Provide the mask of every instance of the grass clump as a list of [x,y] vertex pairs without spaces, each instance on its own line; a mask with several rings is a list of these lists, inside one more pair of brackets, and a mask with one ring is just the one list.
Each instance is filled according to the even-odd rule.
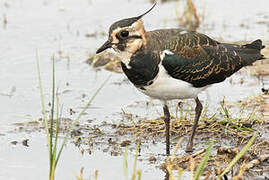
[[[137,169],[137,160],[139,152],[140,146],[140,140],[138,140],[137,143],[136,152],[134,160],[133,170],[131,180],[141,180],[141,174],[142,176],[141,170]],[[127,153],[127,147],[126,147],[123,158],[123,170],[125,179],[128,180],[129,178],[128,174],[128,170]]]
[[[196,142],[202,142],[210,137],[214,137],[216,144],[213,151],[213,144],[211,141],[209,147],[202,149],[191,155],[180,155],[176,156],[174,151],[163,166],[160,167],[168,174],[170,179],[180,179],[182,176],[182,172],[187,170],[191,172],[193,179],[199,179],[202,175],[206,180],[210,177],[217,178],[226,176],[227,173],[232,171],[231,177],[243,177],[243,174],[249,170],[247,174],[250,175],[256,171],[251,171],[250,167],[258,166],[262,162],[268,157],[269,151],[265,142],[267,141],[261,138],[255,142],[259,128],[263,127],[265,122],[257,109],[256,102],[260,102],[259,98],[253,98],[251,104],[241,101],[239,106],[234,107],[224,101],[221,103],[218,111],[211,116],[207,111],[208,107],[205,107],[197,129]],[[157,119],[145,119],[136,121],[136,119],[132,119],[132,124],[121,124],[118,128],[119,134],[128,134],[133,136],[147,139],[151,142],[153,138],[157,139],[163,137],[165,128],[162,117]],[[174,136],[172,142],[179,137],[188,136],[191,130],[192,124],[191,120],[194,114],[192,107],[187,105],[177,107],[176,118],[172,118],[171,127],[171,133]],[[255,159],[261,155],[261,156],[262,161]],[[176,171],[177,176],[173,175],[172,171]],[[225,144],[229,144],[230,147],[225,147]],[[217,149],[217,154],[211,154],[211,152],[216,152]],[[235,109],[240,112],[235,114]],[[244,146],[244,147],[240,152],[240,147]]]
[[[245,143],[256,130],[258,126],[263,124],[263,118],[258,113],[257,108],[253,107],[250,111],[251,107],[247,107],[243,104],[233,108],[224,101],[220,104],[220,108],[216,112],[212,114],[208,113],[208,107],[206,106],[203,111],[200,119],[198,127],[196,131],[196,137],[199,137],[199,135],[204,135],[208,136],[222,139],[224,138],[228,140],[232,138],[234,144],[241,144]],[[165,130],[165,125],[162,117],[155,119],[145,119],[136,121],[135,119],[131,119],[133,123],[129,124],[122,124],[118,126],[118,130],[119,134],[125,134],[127,133],[135,136],[136,137],[142,137],[147,139],[154,137],[159,137],[163,135]],[[171,133],[174,138],[185,136],[191,133],[191,128],[193,123],[194,115],[194,111],[192,106],[186,103],[182,104],[176,108],[176,117],[171,117]],[[233,113],[235,109],[241,113]]]
[[246,146],[244,146],[244,147],[234,158],[225,169],[220,175],[219,174],[218,180],[221,180],[223,176],[229,172],[232,168],[239,160],[245,153],[246,155],[246,153],[254,142],[257,136],[255,133],[250,140],[248,142]]
[[[239,165],[243,161],[242,166],[237,176],[233,174],[230,176],[235,177],[242,177],[247,168],[246,167],[252,166],[253,168],[253,163],[256,163],[256,160],[252,161],[248,164],[244,159],[240,160],[246,155],[247,151],[249,151],[257,136],[255,133],[248,142],[242,149],[241,151],[235,153],[233,158],[228,162],[224,162],[219,153],[215,154],[211,154],[213,148],[214,140],[211,140],[207,148],[202,149],[190,155],[181,155],[175,156],[173,153],[172,156],[167,159],[165,164],[163,164],[163,168],[165,168],[168,174],[170,180],[181,179],[183,171],[188,170],[190,171],[190,180],[199,180],[202,176],[204,180],[208,179],[220,179],[225,175],[227,179],[227,175],[232,169],[235,165]],[[173,170],[177,171],[178,176],[179,177],[175,178],[172,172]],[[263,160],[269,157],[265,156],[261,156]],[[180,147],[177,145],[174,151],[175,151]],[[179,140],[181,144],[182,140]]]
[[47,116],[45,105],[44,95],[42,86],[42,82],[40,70],[38,51],[36,51],[36,58],[38,77],[39,86],[40,92],[41,104],[42,108],[43,120],[45,127],[49,153],[49,180],[54,180],[55,178],[55,173],[57,165],[62,153],[65,144],[70,136],[73,129],[78,122],[81,117],[88,108],[96,96],[104,86],[109,79],[110,75],[103,83],[91,97],[88,102],[85,106],[80,112],[77,117],[72,123],[64,137],[63,142],[61,143],[59,149],[58,147],[60,139],[59,138],[59,129],[61,121],[62,106],[60,110],[59,99],[59,98],[56,92],[55,87],[55,62],[53,57],[52,61],[53,59],[52,72],[52,101],[51,105],[49,119]]

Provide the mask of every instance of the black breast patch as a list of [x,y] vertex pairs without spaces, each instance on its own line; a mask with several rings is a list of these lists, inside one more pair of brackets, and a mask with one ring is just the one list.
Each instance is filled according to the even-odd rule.
[[158,73],[159,70],[157,62],[154,58],[156,58],[153,54],[149,53],[140,53],[132,56],[129,64],[130,68],[127,68],[125,64],[123,63],[121,63],[122,68],[124,72],[127,76],[130,81],[136,86],[147,86],[149,82],[150,82],[155,78]]

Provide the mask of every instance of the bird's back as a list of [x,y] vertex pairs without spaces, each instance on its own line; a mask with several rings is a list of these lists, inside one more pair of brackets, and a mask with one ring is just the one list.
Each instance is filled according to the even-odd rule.
[[192,48],[194,48],[198,46],[215,46],[220,43],[203,34],[198,33],[193,31],[188,31],[181,29],[158,29],[160,30],[148,31],[147,34],[147,49],[152,50],[158,50],[162,51],[166,49],[168,49],[174,53],[179,54],[183,54],[183,50],[187,47]]
[[[243,67],[251,64],[256,61],[264,58],[260,51],[263,47],[261,40],[257,40],[249,44],[241,45],[222,43],[218,42],[203,34],[190,31],[186,31],[179,29],[163,29],[161,30],[149,31],[147,34],[148,41],[145,50],[157,53],[168,50],[174,53],[175,55],[165,59],[161,62],[171,77],[191,83],[195,87],[201,87],[215,83],[221,82]],[[157,58],[158,64],[161,60]]]

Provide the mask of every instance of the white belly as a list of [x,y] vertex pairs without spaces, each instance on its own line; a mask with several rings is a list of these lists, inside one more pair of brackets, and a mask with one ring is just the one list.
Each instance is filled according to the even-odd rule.
[[163,100],[181,99],[196,98],[201,91],[205,90],[208,86],[200,88],[196,88],[194,87],[189,83],[181,80],[175,79],[168,75],[166,71],[163,66],[159,65],[159,72],[157,76],[154,80],[152,84],[144,87],[146,90],[139,89],[140,91],[149,96],[152,98]]

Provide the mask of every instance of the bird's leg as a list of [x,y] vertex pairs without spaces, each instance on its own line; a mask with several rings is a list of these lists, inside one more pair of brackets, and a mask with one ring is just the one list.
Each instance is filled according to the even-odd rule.
[[187,144],[186,150],[184,151],[188,152],[192,152],[193,150],[193,141],[195,133],[198,123],[203,107],[199,99],[198,98],[197,96],[195,99],[196,104],[195,113],[195,119],[194,123],[192,127],[192,131],[191,136],[189,139],[188,143]]
[[165,127],[166,143],[166,154],[167,156],[170,155],[170,115],[169,110],[167,105],[165,104],[163,107],[164,115]]

